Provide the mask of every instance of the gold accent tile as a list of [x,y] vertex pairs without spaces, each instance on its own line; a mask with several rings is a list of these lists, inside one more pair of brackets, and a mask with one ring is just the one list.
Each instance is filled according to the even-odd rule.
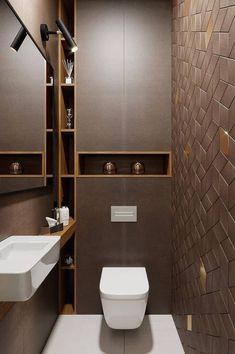
[[185,16],[189,16],[191,5],[191,0],[185,0],[184,5],[183,15]]
[[220,127],[219,130],[220,146],[220,150],[227,158],[229,155],[229,136],[228,132],[224,130],[224,129]]
[[190,145],[188,144],[190,143],[187,143],[184,149],[184,152],[186,156],[189,156],[190,155],[192,150]]
[[203,291],[206,292],[206,288],[207,276],[206,270],[204,265],[201,259],[200,272],[200,281]]
[[187,315],[187,331],[192,331],[193,326],[192,325],[192,315]]
[[212,16],[211,14],[210,21],[209,19],[207,30],[205,36],[205,44],[206,48],[207,48],[213,32],[213,21]]

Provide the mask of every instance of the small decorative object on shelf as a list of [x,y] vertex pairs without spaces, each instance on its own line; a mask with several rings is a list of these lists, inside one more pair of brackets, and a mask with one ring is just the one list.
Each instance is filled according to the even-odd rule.
[[67,60],[63,60],[63,64],[66,72],[67,73],[67,77],[65,79],[65,83],[68,84],[72,84],[72,75],[71,77],[73,70],[74,64],[71,60],[65,59]]
[[131,171],[132,174],[140,175],[145,173],[145,168],[144,163],[140,162],[136,162],[132,164]]
[[52,86],[53,84],[53,76],[50,76],[50,82],[49,82]]
[[117,173],[117,168],[115,163],[112,162],[108,162],[104,164],[103,169],[103,173],[107,175],[112,175]]
[[70,254],[66,254],[65,256],[64,254],[63,260],[63,264],[66,266],[71,266],[73,263],[73,259]]
[[24,169],[23,168],[22,164],[19,162],[12,162],[9,166],[9,170],[10,174],[17,175],[18,175],[22,174]]
[[69,224],[69,208],[65,206],[63,206],[59,209],[60,211],[60,222],[63,223],[64,226],[68,226]]
[[66,125],[67,129],[71,129],[72,127],[72,121],[73,117],[72,108],[67,108],[69,109],[66,109],[67,114],[66,117]]

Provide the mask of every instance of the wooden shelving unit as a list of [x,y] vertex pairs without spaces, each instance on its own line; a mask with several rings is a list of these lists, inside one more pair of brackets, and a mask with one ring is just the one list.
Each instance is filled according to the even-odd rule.
[[[98,177],[107,178],[116,178],[120,177],[139,178],[162,177],[172,177],[172,156],[170,151],[83,151],[77,153],[77,177],[82,178]],[[105,163],[109,161],[115,163],[117,170],[117,174],[109,175],[105,175],[103,172],[103,167]],[[145,167],[145,173],[140,175],[131,174],[131,165],[136,162],[142,162]]]
[[[75,305],[76,293],[75,289],[76,277],[76,255],[74,246],[75,242],[76,221],[70,217],[69,225],[63,228],[63,230],[56,233],[51,234],[50,236],[61,236],[60,243],[61,252],[59,264],[59,309],[61,313],[66,314],[75,314]],[[73,264],[68,266],[64,262],[65,256],[71,256],[73,260]]]
[[52,121],[53,117],[52,110],[53,112],[54,81],[53,83],[54,77],[53,71],[51,67],[47,62],[46,64],[46,101],[45,124],[45,147],[46,151],[45,160],[45,176],[46,182],[47,184],[51,182],[53,177],[53,123]]
[[[76,211],[76,191],[75,187],[76,183],[76,175],[75,171],[76,161],[75,157],[76,137],[75,133],[76,131],[76,109],[75,105],[76,89],[75,81],[76,79],[76,55],[70,51],[62,35],[59,35],[58,48],[58,63],[59,75],[58,79],[59,85],[58,95],[59,143],[59,206],[64,205],[69,206],[70,214],[75,219]],[[76,256],[76,243],[75,230],[74,228],[72,237],[65,242],[61,251],[60,266],[60,311],[64,314],[73,314],[76,307],[76,266],[75,262]],[[62,19],[65,24],[74,38],[76,37],[75,30],[76,0],[59,0],[59,6],[58,17]],[[65,84],[66,73],[62,62],[67,59],[74,62],[73,79],[72,84]],[[63,257],[66,252],[73,253],[74,265],[69,267],[63,264]],[[68,129],[66,117],[68,108],[72,109],[73,118],[71,128]]]

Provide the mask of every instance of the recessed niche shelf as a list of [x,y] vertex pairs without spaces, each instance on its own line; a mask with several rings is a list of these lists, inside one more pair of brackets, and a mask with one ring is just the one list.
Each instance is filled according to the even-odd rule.
[[75,184],[74,176],[72,177],[68,177],[66,178],[62,177],[61,180],[61,190],[62,196],[61,194],[62,202],[63,204],[69,207],[70,213],[70,214],[74,219],[74,206],[75,202],[74,191],[74,182]]
[[[71,84],[69,84],[65,83],[65,78],[67,75],[66,71],[64,67],[63,61],[66,60],[72,61],[74,63],[75,58],[74,54],[67,46],[67,42],[65,41],[61,41],[60,52],[61,50],[61,86],[72,87],[76,85],[74,84],[73,80]],[[72,75],[74,81],[75,73],[76,70],[74,65]]]
[[[16,152],[0,152],[0,177],[12,177],[16,178],[23,177],[44,177],[44,152]],[[20,162],[23,168],[23,174],[10,174],[9,168],[12,162]]]
[[[90,152],[84,151],[78,153],[78,161],[77,176],[82,178],[93,177],[115,178],[122,177],[136,178],[153,177],[172,177],[171,158],[171,152],[147,151],[130,151],[104,151]],[[109,175],[103,174],[103,167],[105,163],[109,161],[115,163],[117,170],[117,174]],[[132,174],[131,169],[132,164],[136,162],[140,162],[144,164],[145,168],[145,173],[140,175]]]
[[75,25],[74,20],[74,9],[75,5],[74,4],[74,0],[61,0],[60,12],[60,16],[63,21],[67,27],[71,35],[74,36],[74,29]]
[[70,108],[72,109],[73,118],[72,119],[72,127],[70,128],[74,129],[74,87],[75,86],[66,84],[67,85],[61,85],[61,129],[65,130],[66,128],[66,120],[67,112],[66,110]]
[[62,134],[61,139],[61,172],[60,170],[61,175],[73,175],[74,173],[74,134],[70,133],[71,134]]

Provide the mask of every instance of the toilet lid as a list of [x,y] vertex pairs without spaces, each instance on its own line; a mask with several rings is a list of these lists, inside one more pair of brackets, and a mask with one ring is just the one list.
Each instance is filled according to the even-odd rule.
[[100,283],[100,291],[102,296],[111,299],[137,299],[144,298],[148,293],[149,289],[149,285],[146,270],[144,267],[103,267]]

